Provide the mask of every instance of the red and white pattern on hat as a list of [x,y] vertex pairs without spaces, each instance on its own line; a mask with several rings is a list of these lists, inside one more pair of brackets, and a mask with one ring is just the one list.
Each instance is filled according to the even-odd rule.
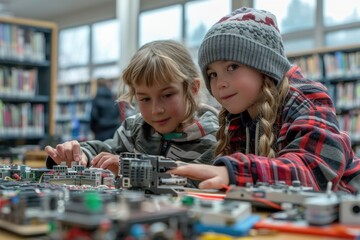
[[258,23],[266,24],[266,25],[274,27],[278,32],[280,32],[277,24],[276,18],[272,13],[262,10],[258,10],[246,8],[244,7],[245,8],[238,9],[234,11],[230,14],[226,16],[225,16],[218,21],[218,23],[225,21],[254,21]]

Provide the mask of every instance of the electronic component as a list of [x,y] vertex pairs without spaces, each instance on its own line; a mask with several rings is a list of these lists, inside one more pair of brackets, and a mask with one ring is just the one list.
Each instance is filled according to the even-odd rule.
[[281,183],[272,185],[258,183],[256,186],[248,186],[244,187],[234,186],[230,186],[229,190],[226,193],[225,199],[239,200],[243,201],[247,201],[252,202],[253,206],[269,208],[273,208],[273,206],[267,203],[287,204],[298,205],[302,205],[305,200],[310,197],[316,197],[324,195],[323,193],[312,191],[312,189],[307,187],[302,187],[296,182],[291,186],[289,186]]
[[305,209],[305,218],[308,224],[313,225],[327,225],[332,223],[339,219],[339,205],[340,199],[334,194],[326,194],[320,197],[313,197],[306,199],[304,203]]
[[248,233],[254,223],[260,220],[260,217],[256,215],[252,215],[252,211],[251,204],[248,202],[230,200],[212,199],[200,197],[187,196],[183,196],[182,201],[183,204],[189,207],[189,212],[192,218],[195,222],[194,228],[198,234],[209,232],[224,233],[233,236],[243,236],[248,235]]
[[48,226],[45,218],[39,218],[39,212],[41,212],[42,207],[41,203],[43,195],[42,195],[40,190],[34,186],[29,186],[25,185],[22,185],[10,187],[8,189],[1,192],[0,203],[1,201],[0,214],[0,227],[24,236],[29,236],[41,234],[44,234],[48,232]]
[[236,222],[241,219],[245,219],[251,215],[251,203],[246,202],[227,200],[198,199],[195,203],[190,209],[190,211],[193,215],[194,218],[199,220],[202,224],[207,225],[228,226],[232,225]]
[[169,199],[161,196],[155,195],[148,197],[137,191],[123,191],[116,200],[104,204],[103,197],[104,196],[95,191],[85,191],[77,201],[69,200],[66,205],[65,211],[56,218],[57,231],[52,234],[62,236],[62,239],[71,239],[80,238],[85,236],[89,239],[143,239],[146,235],[146,239],[173,239],[177,240],[184,239],[195,239],[196,236],[191,227],[192,221],[189,216],[186,208],[173,205]]
[[28,175],[30,171],[30,168],[25,165],[19,165],[14,164],[10,165],[1,165],[0,168],[0,179],[7,180],[13,180],[17,181],[19,180],[28,178]]
[[119,185],[121,189],[138,190],[146,191],[144,193],[159,194],[168,194],[177,195],[179,191],[183,191],[187,181],[186,177],[174,176],[166,172],[178,166],[174,160],[160,156],[135,153],[122,153],[120,156],[120,162]]
[[359,226],[360,224],[360,195],[356,196],[352,196],[348,195],[350,196],[343,196],[340,202],[339,207],[339,221],[341,224]]
[[53,170],[49,172],[45,172],[42,177],[42,181],[47,183],[56,184],[78,185],[82,185],[99,186],[104,185],[110,187],[115,187],[115,176],[110,170],[98,168],[85,168],[85,166],[79,165],[75,162],[73,162],[71,168],[68,168],[65,162],[63,162],[59,165],[53,166]]
[[[121,167],[118,188],[113,187],[115,178],[110,171],[96,168],[89,168],[76,164],[69,168],[65,165],[59,165],[49,171],[45,169],[32,169],[25,166],[0,166],[0,172],[4,178],[0,180],[0,227],[24,236],[36,235],[61,236],[65,239],[84,237],[96,239],[123,239],[127,237],[138,238],[145,236],[166,239],[195,239],[198,234],[209,231],[237,236],[247,235],[250,228],[260,220],[250,213],[253,206],[272,208],[277,204],[293,206],[284,211],[271,214],[271,223],[299,222],[308,228],[329,226],[333,224],[359,225],[359,196],[343,195],[332,192],[330,183],[327,192],[315,192],[308,188],[301,187],[298,183],[288,186],[280,183],[275,185],[261,184],[243,187],[230,186],[229,190],[224,194],[217,191],[184,188],[188,179],[168,174],[168,170],[178,166],[175,161],[159,156],[130,153],[126,153],[121,156]],[[168,194],[177,195],[176,199]],[[262,224],[254,226],[270,226]],[[181,206],[178,202],[181,196]],[[21,177],[15,177],[14,173]]]

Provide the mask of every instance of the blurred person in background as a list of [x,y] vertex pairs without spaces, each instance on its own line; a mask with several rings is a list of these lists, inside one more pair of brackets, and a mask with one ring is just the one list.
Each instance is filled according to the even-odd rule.
[[116,101],[116,97],[111,88],[111,81],[107,79],[99,78],[97,83],[98,83],[96,95],[92,101],[92,108],[90,118],[90,128],[94,135],[94,139],[97,140],[103,141],[107,139],[112,138],[114,134],[120,125],[121,124],[119,103]]

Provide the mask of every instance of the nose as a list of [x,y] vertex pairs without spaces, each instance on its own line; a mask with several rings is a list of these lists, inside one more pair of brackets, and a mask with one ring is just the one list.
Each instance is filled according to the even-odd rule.
[[221,76],[218,75],[217,80],[217,87],[218,89],[226,87],[230,86],[229,85],[229,84],[225,77]]
[[152,105],[152,114],[159,114],[164,113],[165,109],[160,101],[154,101]]

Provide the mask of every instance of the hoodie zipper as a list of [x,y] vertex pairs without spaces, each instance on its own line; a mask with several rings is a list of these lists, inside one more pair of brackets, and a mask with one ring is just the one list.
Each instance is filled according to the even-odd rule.
[[162,143],[160,155],[162,156],[166,156],[167,151],[170,145],[170,141],[168,140],[164,140],[164,137],[162,140],[163,143]]
[[185,133],[180,133],[175,132],[171,133],[165,134],[162,136],[162,143],[163,143],[161,147],[161,155],[163,156],[167,156],[164,154],[166,154],[171,144],[171,140],[174,139],[179,139],[185,137]]

